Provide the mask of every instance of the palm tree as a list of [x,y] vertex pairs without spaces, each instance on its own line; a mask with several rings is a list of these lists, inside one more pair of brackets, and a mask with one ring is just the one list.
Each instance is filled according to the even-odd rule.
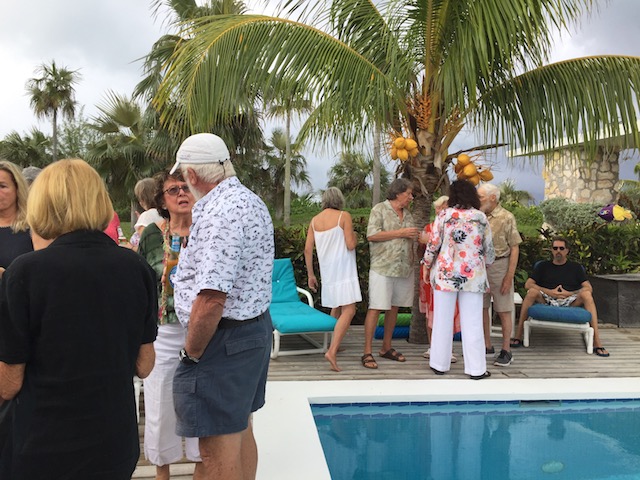
[[[275,218],[279,220],[284,218],[287,162],[290,167],[289,175],[290,177],[289,184],[294,184],[301,187],[305,186],[312,187],[306,168],[306,159],[300,154],[300,145],[288,139],[281,129],[273,129],[269,142],[266,146],[263,169],[266,174],[261,186],[256,186],[257,191],[274,210]],[[287,158],[287,150],[288,146],[290,150],[290,162]]]
[[534,201],[534,197],[530,193],[525,190],[517,190],[514,179],[507,179],[499,185],[500,191],[500,200],[505,203],[514,202],[526,206],[530,205]]
[[[550,150],[559,138],[595,149],[597,140],[627,134],[638,146],[639,138],[636,114],[640,95],[640,57],[611,56],[589,57],[548,64],[548,57],[556,32],[566,30],[596,3],[591,0],[493,0],[487,3],[470,0],[397,0],[391,1],[333,0],[326,2],[285,1],[285,18],[253,15],[200,19],[186,25],[183,33],[191,39],[177,46],[155,100],[169,125],[219,123],[228,119],[231,106],[251,106],[265,85],[273,85],[283,97],[301,91],[310,93],[312,102],[318,106],[303,125],[301,133],[322,140],[337,139],[348,145],[378,129],[417,140],[420,154],[402,164],[401,173],[415,181],[414,213],[420,227],[428,221],[431,197],[448,179],[446,168],[459,152],[448,151],[465,125],[479,127],[485,143],[468,150],[481,151],[504,143],[530,150],[541,145]],[[424,325],[417,316],[412,324],[411,341],[425,340]],[[176,96],[184,102],[185,109],[179,113],[166,108]]]
[[[367,157],[361,152],[344,151],[340,153],[338,161],[331,168],[329,172],[329,180],[327,184],[328,187],[337,187],[343,192],[348,207],[353,208],[363,208],[371,205],[372,201],[372,192],[374,161],[374,157]],[[389,172],[381,165],[380,186],[385,191],[389,184]]]
[[51,139],[41,131],[32,127],[31,133],[21,136],[18,132],[14,131],[8,134],[0,143],[0,157],[4,158],[22,167],[33,166],[42,168],[52,162],[52,157],[50,152],[51,146]]
[[166,132],[157,132],[154,111],[145,111],[137,102],[125,96],[109,92],[104,103],[97,107],[100,112],[91,125],[99,140],[89,147],[86,158],[104,179],[117,206],[124,207],[129,204],[135,184],[139,179],[149,176],[171,164],[172,153],[176,150],[176,140],[167,137]]
[[50,65],[42,63],[36,70],[37,77],[29,79],[26,86],[30,99],[30,104],[38,118],[51,117],[52,121],[52,157],[55,162],[58,157],[58,141],[57,126],[59,113],[68,118],[72,118],[75,112],[76,105],[74,84],[79,80],[80,76],[77,70],[69,70],[65,67],[59,68],[53,59]]
[[289,96],[278,98],[277,92],[271,96],[267,95],[265,100],[268,105],[268,115],[273,117],[277,116],[284,117],[285,121],[285,127],[284,136],[286,143],[286,147],[284,185],[284,208],[283,221],[286,226],[290,226],[291,194],[291,158],[292,156],[290,138],[291,138],[291,117],[292,113],[299,113],[310,112],[313,108],[310,100],[302,95],[293,97]]

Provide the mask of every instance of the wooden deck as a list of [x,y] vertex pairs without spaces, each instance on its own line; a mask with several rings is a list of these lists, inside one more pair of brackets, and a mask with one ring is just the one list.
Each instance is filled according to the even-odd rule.
[[[620,328],[609,325],[600,325],[600,334],[603,344],[612,355],[608,358],[602,358],[595,355],[588,355],[580,334],[561,331],[533,329],[529,348],[518,348],[513,350],[514,358],[512,365],[503,368],[493,366],[488,358],[488,367],[494,377],[519,378],[579,378],[634,377],[640,376],[640,329]],[[269,381],[360,380],[385,379],[437,379],[468,378],[463,372],[463,361],[460,342],[454,342],[454,349],[459,360],[445,376],[437,377],[429,370],[427,360],[421,357],[427,346],[411,344],[402,339],[394,340],[393,346],[407,357],[405,364],[378,358],[377,353],[381,344],[380,340],[374,341],[374,351],[379,367],[376,371],[361,367],[360,359],[363,347],[363,326],[352,326],[343,343],[344,350],[339,354],[338,364],[344,370],[338,373],[331,370],[321,354],[307,355],[282,356],[270,362]],[[172,480],[186,480],[192,477],[193,465],[186,462],[172,466]],[[133,479],[154,479],[155,467],[149,465],[142,455]],[[308,344],[299,336],[283,337],[282,346],[284,350],[292,348],[308,348]],[[499,338],[493,337],[494,346],[499,350]],[[144,415],[143,411],[140,428],[142,438]]]

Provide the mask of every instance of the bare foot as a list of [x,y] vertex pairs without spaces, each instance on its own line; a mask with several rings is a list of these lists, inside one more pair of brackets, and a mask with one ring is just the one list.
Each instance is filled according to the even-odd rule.
[[330,354],[330,352],[326,352],[324,356],[327,361],[329,361],[331,368],[331,370],[338,372],[342,370],[338,367],[337,363],[337,359],[335,355]]

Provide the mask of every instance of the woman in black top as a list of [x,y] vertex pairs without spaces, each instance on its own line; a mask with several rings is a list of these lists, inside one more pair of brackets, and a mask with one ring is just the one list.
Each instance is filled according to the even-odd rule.
[[6,270],[0,291],[0,395],[5,401],[14,398],[9,412],[0,424],[0,429],[9,433],[0,454],[0,478],[16,480],[63,479],[76,480],[129,480],[139,458],[139,443],[132,378],[135,373],[143,379],[153,369],[154,357],[153,341],[156,335],[157,301],[155,274],[141,256],[117,245],[102,232],[114,213],[103,182],[95,171],[83,160],[61,160],[46,167],[31,187],[27,210],[27,217],[37,251],[20,256]]
[[0,160],[0,279],[4,271],[15,258],[22,254],[33,250],[26,220],[26,208],[28,188],[19,168],[14,164],[4,160]]

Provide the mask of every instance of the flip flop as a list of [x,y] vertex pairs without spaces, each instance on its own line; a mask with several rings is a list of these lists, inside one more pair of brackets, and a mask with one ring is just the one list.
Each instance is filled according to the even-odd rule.
[[483,374],[474,376],[472,375],[469,377],[473,380],[479,380],[490,377],[491,376],[491,372],[487,371]]
[[375,369],[379,368],[373,356],[369,352],[369,354],[362,355],[361,360],[363,367],[370,369]]
[[400,362],[405,362],[406,358],[399,352],[392,348],[389,349],[389,350],[382,354],[380,354],[380,357]]
[[512,338],[510,341],[510,347],[513,348],[517,348],[523,346],[523,342],[521,339],[517,338]]
[[595,354],[601,357],[609,357],[610,355],[606,350],[604,347],[594,347],[593,351],[594,351]]

